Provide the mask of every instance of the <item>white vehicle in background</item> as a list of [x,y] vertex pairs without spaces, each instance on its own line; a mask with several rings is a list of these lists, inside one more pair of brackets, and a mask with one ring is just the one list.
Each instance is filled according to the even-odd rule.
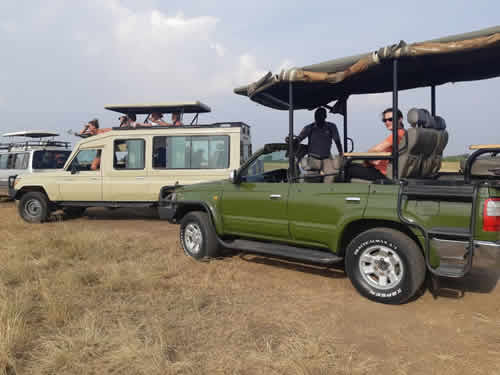
[[[28,174],[48,171],[62,168],[71,152],[71,147],[70,142],[58,141],[53,138],[60,134],[46,131],[33,130],[8,133],[2,135],[3,137],[16,138],[7,142],[0,142],[0,196],[8,195],[8,182],[9,176],[23,175]],[[22,136],[23,140],[19,140]]]

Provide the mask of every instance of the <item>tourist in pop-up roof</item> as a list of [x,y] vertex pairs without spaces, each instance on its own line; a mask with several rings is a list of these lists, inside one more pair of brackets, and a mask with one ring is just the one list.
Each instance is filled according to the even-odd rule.
[[150,116],[149,122],[150,123],[145,125],[157,126],[159,125],[163,126],[167,126],[171,125],[162,120],[163,114],[162,114],[158,112],[152,112]]
[[178,112],[173,112],[172,115],[172,125],[175,126],[182,126],[183,124],[180,118],[180,113]]
[[102,129],[99,128],[99,124],[98,119],[94,118],[96,119],[91,120],[85,125],[83,130],[78,134],[82,135],[86,135],[88,136],[95,135],[110,131],[111,129],[108,128]]

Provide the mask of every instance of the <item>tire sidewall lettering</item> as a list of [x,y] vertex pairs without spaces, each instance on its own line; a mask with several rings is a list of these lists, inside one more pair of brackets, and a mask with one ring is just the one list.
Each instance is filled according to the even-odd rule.
[[[362,241],[356,246],[352,254],[354,261],[352,265],[355,269],[354,272],[359,275],[360,283],[367,294],[371,295],[374,299],[387,300],[392,298],[396,298],[402,294],[407,287],[408,269],[407,263],[404,251],[400,251],[399,246],[394,242],[381,238],[376,239],[370,239]],[[372,246],[384,246],[393,250],[400,256],[405,267],[405,275],[399,284],[392,289],[384,290],[375,289],[366,282],[362,280],[361,272],[359,268],[359,259],[364,250]]]

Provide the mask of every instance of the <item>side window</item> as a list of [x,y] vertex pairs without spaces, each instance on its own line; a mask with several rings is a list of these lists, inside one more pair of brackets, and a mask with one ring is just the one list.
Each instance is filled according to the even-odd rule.
[[29,154],[25,153],[17,153],[19,154],[15,154],[14,160],[13,164],[14,164],[13,168],[16,169],[27,169],[28,165]]
[[153,142],[153,167],[161,169],[223,169],[229,167],[229,136],[194,136],[190,137],[178,136],[174,136],[168,137],[164,136],[162,137],[154,137]]
[[229,168],[229,138],[226,136],[210,136],[209,151],[209,168],[220,169]]
[[126,140],[114,140],[114,149],[113,151],[114,157],[113,165],[115,169],[145,169],[145,141],[142,139],[128,139]]
[[80,150],[71,163],[68,168],[68,170],[87,171],[96,170],[100,170],[101,149],[87,149],[85,150]]
[[247,166],[240,176],[241,176],[243,182],[287,182],[288,160],[286,155],[286,151],[282,150],[260,155],[260,156]]
[[9,154],[8,156],[7,169],[14,169],[15,162],[16,156],[15,154]]
[[8,159],[9,155],[7,154],[0,154],[0,169],[7,169]]

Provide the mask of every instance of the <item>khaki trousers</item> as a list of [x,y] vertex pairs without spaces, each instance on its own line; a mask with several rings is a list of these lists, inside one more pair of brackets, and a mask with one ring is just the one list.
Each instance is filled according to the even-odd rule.
[[320,170],[322,174],[329,175],[325,176],[323,182],[326,183],[333,183],[335,175],[339,174],[340,164],[340,160],[337,158],[333,159],[330,154],[330,157],[322,160],[313,158],[314,157],[308,157],[308,164],[311,168],[315,169]]

